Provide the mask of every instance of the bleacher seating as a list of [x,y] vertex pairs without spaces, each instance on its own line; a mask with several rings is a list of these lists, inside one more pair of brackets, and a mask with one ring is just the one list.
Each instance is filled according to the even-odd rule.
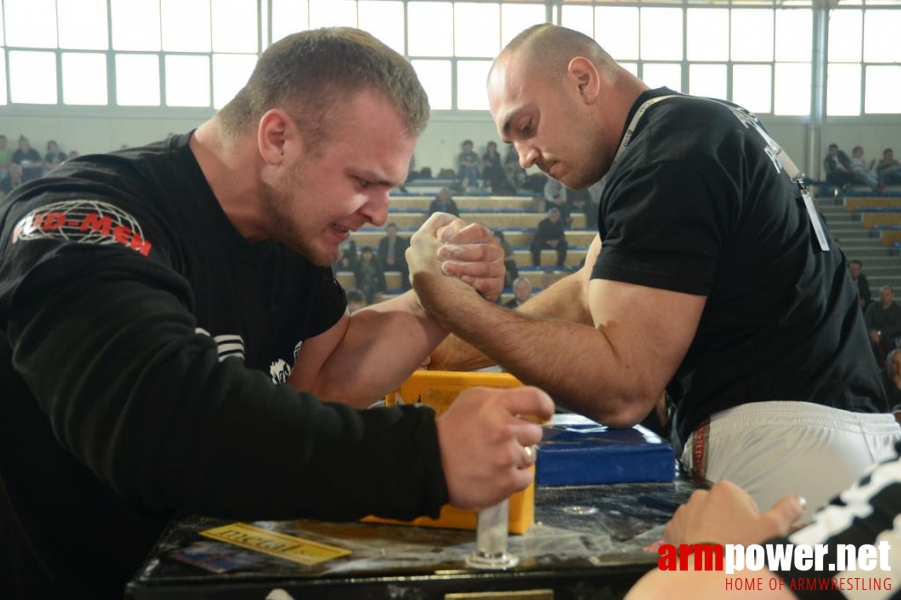
[[[476,221],[492,229],[508,230],[523,229],[535,229],[540,221],[545,218],[545,215],[533,212],[498,212],[494,211],[478,212],[467,211],[461,208],[460,217],[467,221]],[[426,219],[426,214],[422,212],[394,212],[389,215],[389,222],[396,224],[399,231],[414,231],[420,227]],[[578,229],[584,229],[586,222],[585,214],[572,214],[573,228]],[[367,225],[363,230],[382,229]],[[491,201],[491,197],[486,197],[486,203]]]
[[877,195],[844,196],[843,201],[845,209],[853,214],[853,218],[860,221],[863,228],[869,231],[871,236],[878,238],[882,246],[890,247],[901,240],[901,192],[893,195],[889,192],[883,192],[883,194]]
[[[590,244],[598,232],[586,228],[586,215],[579,213],[572,214],[573,226],[566,232],[569,248],[566,263],[562,269],[556,266],[556,251],[544,250],[541,256],[541,267],[532,267],[529,249],[538,224],[546,215],[534,211],[531,197],[515,196],[462,196],[454,195],[454,199],[458,206],[463,219],[480,223],[491,229],[504,231],[505,238],[513,247],[520,275],[530,280],[536,289],[540,289],[542,273],[546,270],[574,271],[585,257]],[[388,221],[397,225],[399,236],[410,237],[426,219],[426,211],[434,196],[410,193],[409,186],[407,193],[392,193]],[[385,234],[383,228],[368,226],[351,234],[358,248],[369,246],[375,248]],[[401,292],[400,273],[390,271],[385,273],[388,292],[382,297],[391,297]],[[346,288],[354,287],[354,275],[349,272],[338,272],[337,279]],[[512,290],[508,289],[504,292],[504,300],[512,298]]]

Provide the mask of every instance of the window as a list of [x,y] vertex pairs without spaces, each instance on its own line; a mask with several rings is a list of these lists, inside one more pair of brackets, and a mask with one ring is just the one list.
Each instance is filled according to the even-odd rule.
[[677,92],[682,92],[682,87],[681,78],[682,68],[681,64],[667,63],[653,63],[645,62],[643,68],[642,79],[652,88],[663,87],[667,87]]
[[59,40],[59,47],[66,49],[105,50],[109,48],[108,38],[107,9],[106,0],[57,0]]
[[357,27],[356,4],[356,0],[310,0],[309,8],[310,10],[310,29],[315,28],[336,26]]
[[772,65],[744,64],[734,64],[733,69],[733,78],[732,101],[755,113],[770,113],[772,109]]
[[898,114],[901,110],[901,66],[866,66],[865,112],[871,114]]
[[897,63],[901,62],[901,50],[895,40],[895,34],[901,26],[901,10],[880,8],[840,8],[831,11],[829,20],[826,113],[831,116],[858,116],[863,112],[869,114],[898,114],[901,110],[897,95],[899,90]]
[[831,116],[855,116],[860,114],[861,65],[857,64],[829,64],[827,72],[827,82],[826,113]]
[[160,63],[158,55],[138,54],[118,54],[115,59],[116,79],[116,101],[119,106],[159,106],[161,102],[160,83]]
[[104,106],[108,105],[107,70],[106,54],[97,53],[62,53],[62,78],[63,102],[68,105],[97,105]]
[[749,8],[747,9],[731,9],[731,60],[736,61],[773,61],[774,12],[769,9]]
[[7,80],[6,75],[6,60],[5,51],[0,47],[0,104],[4,105],[8,103],[8,97],[6,83]]
[[5,13],[6,44],[11,47],[57,49],[56,6],[55,0],[4,0],[3,5]]
[[687,9],[687,58],[691,61],[725,61],[729,59],[729,11],[725,9]]
[[404,27],[404,4],[400,1],[384,1],[360,0],[358,7],[359,28],[369,32],[397,52],[406,55]]
[[492,62],[487,60],[479,61],[466,60],[457,62],[457,108],[461,110],[489,110],[486,86],[488,73]]
[[46,51],[9,51],[8,55],[9,60],[10,98],[13,103],[36,104],[58,104],[57,87],[56,53]]
[[541,4],[501,4],[501,46],[505,46],[517,35],[524,30],[534,25],[544,23],[545,21],[545,7]]
[[207,56],[187,55],[166,55],[165,60],[165,97],[167,106],[202,107],[210,105],[210,60]]
[[210,5],[209,0],[160,0],[162,31],[162,50],[169,52],[211,52],[211,28]]
[[410,56],[439,56],[446,57],[453,56],[454,51],[453,22],[453,5],[449,2],[409,2],[407,7],[408,21],[407,33],[408,37],[408,52]]
[[113,48],[117,50],[144,51],[159,51],[161,47],[161,37],[159,0],[112,0],[111,7],[111,21]]
[[271,11],[271,21],[272,39],[273,43],[292,33],[308,29],[308,13],[306,2],[298,2],[295,0],[272,0]]
[[683,30],[682,9],[670,8],[640,8],[640,50],[641,58],[645,60],[672,60],[681,61],[683,54]]
[[679,0],[279,0],[0,0],[0,104],[156,106],[221,108],[246,82],[262,49],[292,33],[322,26],[360,27],[409,59],[420,76],[434,110],[487,110],[485,78],[492,60],[508,42],[526,28],[551,20],[593,37],[625,68],[651,85],[734,101],[758,113],[805,117],[817,103],[811,102],[814,59],[825,61],[825,107],[827,115],[898,114],[900,47],[894,36],[901,28],[901,0],[840,0],[827,14],[826,57],[813,57],[814,22],[825,8],[812,0],[759,2]]
[[601,44],[605,51],[617,60],[636,60],[639,56],[639,15],[638,8],[632,7],[598,7],[595,11],[595,35],[597,40],[603,40]]
[[451,61],[447,60],[412,60],[411,63],[427,94],[429,101],[432,110],[450,110],[452,106]]
[[727,68],[725,64],[692,64],[689,68],[689,94],[720,99],[728,99]]
[[454,4],[454,45],[455,55],[461,57],[480,57],[493,58],[500,52],[500,7],[496,4],[481,4],[458,2]]
[[258,32],[257,3],[253,0],[211,0],[210,4],[211,10],[212,48],[213,52],[230,53],[258,53]]
[[247,82],[257,62],[257,55],[217,54],[213,54],[213,107],[219,109],[227,104]]
[[809,92],[811,84],[811,67],[809,63],[776,63],[775,67],[774,90],[774,113],[780,115],[809,115],[811,107],[811,96]]

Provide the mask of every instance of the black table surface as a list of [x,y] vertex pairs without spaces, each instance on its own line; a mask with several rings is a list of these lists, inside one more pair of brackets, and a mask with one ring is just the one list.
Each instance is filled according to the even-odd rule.
[[295,599],[368,599],[411,598],[417,600],[478,597],[483,598],[586,599],[621,598],[634,582],[657,563],[656,543],[661,539],[663,527],[680,503],[703,484],[680,476],[674,483],[634,483],[572,487],[536,487],[535,524],[523,535],[509,535],[508,550],[519,558],[519,565],[505,571],[480,571],[466,566],[465,559],[475,550],[476,532],[353,522],[329,522],[309,520],[254,522],[255,526],[350,550],[350,555],[308,566],[269,556],[251,566],[220,574],[175,560],[169,553],[207,539],[198,532],[232,522],[189,514],[174,520],[127,588],[127,597],[136,600],[182,598],[253,598],[263,600],[274,589],[282,589]]

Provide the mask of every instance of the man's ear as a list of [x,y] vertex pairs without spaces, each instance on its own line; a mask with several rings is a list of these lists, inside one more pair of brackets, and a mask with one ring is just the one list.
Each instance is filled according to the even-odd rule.
[[289,139],[296,137],[296,128],[292,120],[282,109],[271,109],[261,117],[258,128],[258,147],[261,156],[266,163],[273,165],[280,164],[285,158],[286,145]]
[[570,60],[566,71],[566,78],[576,86],[582,99],[587,104],[593,104],[598,97],[600,85],[600,75],[595,65],[588,58],[578,56]]

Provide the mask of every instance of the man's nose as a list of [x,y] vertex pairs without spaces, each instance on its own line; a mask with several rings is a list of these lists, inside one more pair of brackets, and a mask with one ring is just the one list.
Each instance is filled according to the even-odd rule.
[[515,146],[520,158],[520,166],[524,169],[528,169],[534,164],[537,159],[538,153],[534,147],[517,144]]
[[384,225],[387,221],[389,206],[389,191],[386,189],[379,191],[373,191],[364,205],[361,210],[362,214],[374,225],[379,227]]

